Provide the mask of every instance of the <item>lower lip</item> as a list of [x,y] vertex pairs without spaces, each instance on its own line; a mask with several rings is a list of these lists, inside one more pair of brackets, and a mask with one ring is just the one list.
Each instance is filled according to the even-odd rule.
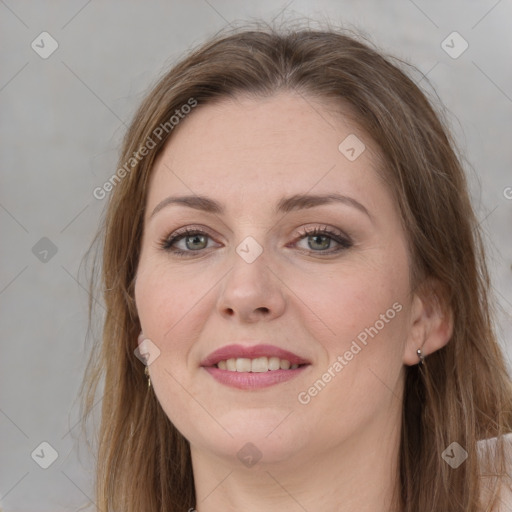
[[265,372],[239,372],[220,369],[216,367],[204,367],[205,370],[216,380],[222,384],[244,390],[251,390],[264,388],[288,381],[298,376],[309,365],[305,365],[293,370],[272,370]]

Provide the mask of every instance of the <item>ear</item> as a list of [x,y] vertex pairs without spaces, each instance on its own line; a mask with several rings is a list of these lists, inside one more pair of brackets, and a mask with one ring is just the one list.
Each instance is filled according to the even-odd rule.
[[425,357],[445,346],[451,338],[453,331],[453,313],[444,296],[441,284],[438,280],[427,278],[413,295],[410,319],[409,331],[403,355],[403,361],[405,365],[415,365],[420,361],[416,350],[420,349]]

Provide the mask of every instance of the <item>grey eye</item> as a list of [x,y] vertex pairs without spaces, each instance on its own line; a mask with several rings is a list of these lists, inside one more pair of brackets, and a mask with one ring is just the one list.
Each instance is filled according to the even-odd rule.
[[323,235],[313,235],[308,238],[308,245],[311,249],[318,250],[322,250],[329,249],[332,240],[330,237]]
[[193,250],[197,250],[206,248],[208,244],[208,237],[209,236],[205,235],[196,234],[185,237],[185,242],[187,249]]

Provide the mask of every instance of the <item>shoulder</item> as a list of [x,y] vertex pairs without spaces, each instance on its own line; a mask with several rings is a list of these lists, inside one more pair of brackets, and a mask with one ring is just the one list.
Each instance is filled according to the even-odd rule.
[[[500,486],[495,508],[493,508],[493,512],[512,512],[512,432],[502,436],[505,459],[505,475],[500,476],[498,479]],[[484,497],[488,494],[490,486],[494,484],[496,479],[491,476],[493,472],[492,468],[486,470],[487,464],[495,459],[497,447],[498,438],[493,438],[481,440],[477,442],[477,451],[481,464],[481,470],[482,476],[481,480],[482,486],[482,496]]]

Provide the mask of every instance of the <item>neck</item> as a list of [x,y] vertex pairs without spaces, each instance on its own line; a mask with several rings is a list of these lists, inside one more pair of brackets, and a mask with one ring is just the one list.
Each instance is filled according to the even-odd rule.
[[251,468],[214,456],[209,456],[192,449],[192,457],[197,501],[196,512],[210,512],[229,511],[260,512],[264,510],[283,510],[300,512],[318,510],[325,512],[347,512],[355,510],[359,512],[392,511],[393,494],[398,491],[398,453],[400,437],[400,427],[392,427],[386,431],[376,431],[369,437],[367,431],[323,452],[298,454],[283,462],[268,464],[258,463]]

